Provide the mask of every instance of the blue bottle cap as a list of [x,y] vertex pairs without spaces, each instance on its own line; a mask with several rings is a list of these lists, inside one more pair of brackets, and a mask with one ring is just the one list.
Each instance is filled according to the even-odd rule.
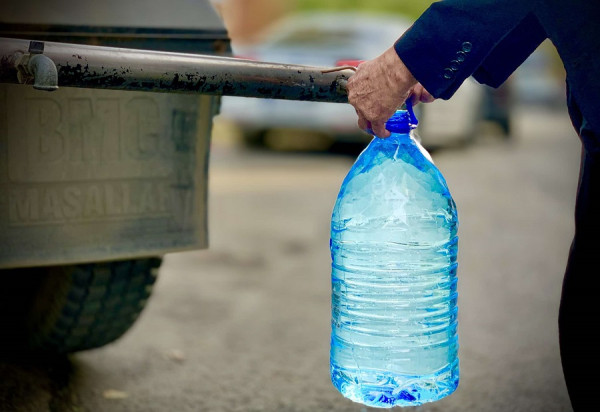
[[417,126],[411,123],[410,115],[407,110],[397,110],[395,114],[386,122],[386,129],[393,133],[408,133]]
[[[386,129],[393,133],[409,133],[411,130],[416,128],[418,124],[418,120],[415,115],[410,100],[407,100],[405,104],[406,106],[406,110],[402,109],[397,110],[393,116],[386,122]],[[372,134],[375,134],[370,130],[368,131]]]

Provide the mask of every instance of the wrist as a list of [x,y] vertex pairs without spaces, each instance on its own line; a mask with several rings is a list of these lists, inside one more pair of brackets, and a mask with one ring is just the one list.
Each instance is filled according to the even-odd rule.
[[405,88],[415,86],[418,82],[398,55],[394,47],[390,47],[382,56],[388,74],[389,72],[390,80],[393,86]]

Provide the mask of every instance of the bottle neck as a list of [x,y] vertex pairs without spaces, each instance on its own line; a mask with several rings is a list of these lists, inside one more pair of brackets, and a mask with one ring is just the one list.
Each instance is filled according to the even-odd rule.
[[390,136],[384,139],[386,143],[395,144],[410,144],[414,141],[413,138],[411,131],[408,131],[404,132],[391,132]]

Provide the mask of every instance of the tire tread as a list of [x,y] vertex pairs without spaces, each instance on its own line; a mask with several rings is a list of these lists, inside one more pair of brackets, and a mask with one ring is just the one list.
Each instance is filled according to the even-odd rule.
[[[146,304],[156,280],[156,275],[161,262],[160,258],[107,262],[63,267],[65,273],[59,274],[68,277],[64,280],[69,283],[63,297],[56,296],[46,319],[42,321],[45,327],[32,330],[31,344],[33,348],[56,353],[71,353],[101,347],[110,343],[121,337],[136,321]],[[43,315],[39,313],[35,316]]]

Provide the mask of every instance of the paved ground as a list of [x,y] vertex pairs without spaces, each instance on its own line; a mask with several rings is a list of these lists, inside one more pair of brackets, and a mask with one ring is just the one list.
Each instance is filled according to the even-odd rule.
[[[0,407],[10,411],[87,411],[91,412],[212,411],[318,412],[371,410],[343,399],[330,384],[328,370],[330,295],[329,218],[337,190],[353,159],[341,156],[243,152],[218,139],[212,154],[210,199],[210,250],[169,255],[165,259],[153,297],[138,323],[121,340],[104,348],[46,362],[0,360]],[[459,320],[461,383],[456,393],[436,403],[410,409],[421,412],[563,412],[570,408],[560,366],[556,321],[562,274],[572,233],[572,217],[580,147],[564,112],[551,115],[529,111],[518,123],[512,143],[493,138],[484,138],[469,148],[434,152],[434,160],[446,178],[458,206],[460,222],[459,283]]]

